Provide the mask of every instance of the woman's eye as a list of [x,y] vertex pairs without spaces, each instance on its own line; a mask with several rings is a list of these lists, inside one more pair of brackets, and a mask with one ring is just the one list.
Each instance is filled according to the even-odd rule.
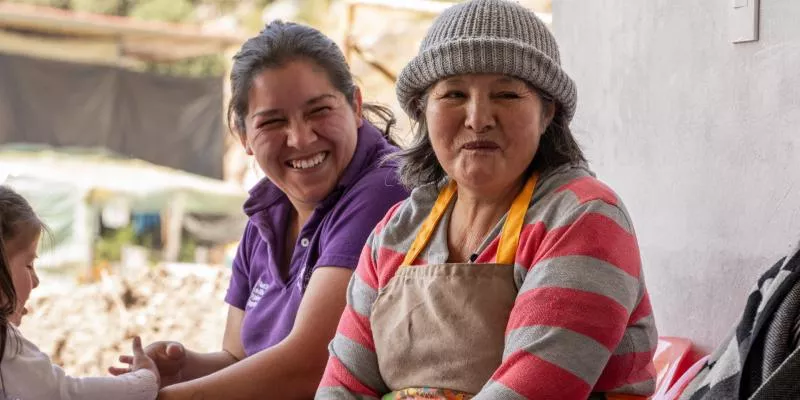
[[270,128],[278,126],[283,123],[286,119],[271,119],[265,121],[258,124],[256,128],[259,129],[266,128]]
[[447,99],[457,99],[466,97],[465,93],[460,91],[449,91],[445,93],[440,97]]
[[502,99],[516,99],[521,97],[518,93],[514,92],[499,92],[495,97]]
[[330,110],[331,112],[331,107],[327,106],[323,106],[321,107],[315,108],[311,110],[310,115],[313,116],[322,116],[326,115]]

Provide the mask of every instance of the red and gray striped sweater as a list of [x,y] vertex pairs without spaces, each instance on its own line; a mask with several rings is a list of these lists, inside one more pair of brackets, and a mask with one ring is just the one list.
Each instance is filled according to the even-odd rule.
[[[657,342],[657,334],[642,271],[637,241],[629,216],[617,195],[581,165],[565,165],[542,176],[526,216],[515,260],[515,281],[518,293],[506,327],[506,337],[502,363],[475,398],[482,399],[587,399],[591,394],[614,393],[648,396],[655,388],[655,373],[652,358]],[[347,304],[334,339],[329,346],[331,355],[316,399],[374,399],[399,388],[388,388],[381,378],[369,318],[377,294],[394,276],[419,228],[434,204],[439,191],[431,184],[414,190],[410,198],[391,209],[369,238],[348,289]],[[445,263],[448,255],[446,237],[446,215],[417,264]],[[488,236],[478,253],[477,264],[494,262],[503,218]]]

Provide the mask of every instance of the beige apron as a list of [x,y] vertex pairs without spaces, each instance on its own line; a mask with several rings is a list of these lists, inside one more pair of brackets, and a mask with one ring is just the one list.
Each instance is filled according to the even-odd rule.
[[500,236],[495,264],[454,263],[416,266],[412,265],[429,242],[430,238],[455,195],[457,187],[453,181],[440,193],[430,214],[425,221],[397,273],[380,292],[373,306],[370,318],[380,372],[386,385],[395,392],[384,398],[411,398],[424,393],[440,398],[468,398],[480,391],[501,363],[504,348],[505,330],[517,293],[514,277],[514,262],[520,234],[538,177],[535,173],[527,182],[512,204]]

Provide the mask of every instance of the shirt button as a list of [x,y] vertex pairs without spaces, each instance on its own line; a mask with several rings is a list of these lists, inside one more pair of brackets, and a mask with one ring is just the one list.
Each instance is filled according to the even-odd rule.
[[300,242],[301,246],[304,247],[304,248],[309,246],[310,242],[308,238],[302,238]]

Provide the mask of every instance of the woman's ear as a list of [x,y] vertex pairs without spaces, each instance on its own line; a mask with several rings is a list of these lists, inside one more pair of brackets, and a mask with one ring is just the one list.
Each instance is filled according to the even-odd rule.
[[229,128],[232,133],[237,136],[242,146],[245,150],[248,156],[252,156],[253,154],[251,147],[247,141],[246,128],[243,120],[235,120],[230,122]]
[[354,91],[353,100],[354,101],[353,108],[358,127],[361,128],[363,124],[363,101],[362,94],[359,87],[356,86]]
[[239,138],[242,145],[245,150],[245,151],[248,156],[252,156],[253,152],[249,143],[248,144],[246,133],[237,130],[237,135]]
[[556,103],[552,101],[545,103],[542,115],[542,132],[544,132],[553,120],[555,116],[557,107]]

